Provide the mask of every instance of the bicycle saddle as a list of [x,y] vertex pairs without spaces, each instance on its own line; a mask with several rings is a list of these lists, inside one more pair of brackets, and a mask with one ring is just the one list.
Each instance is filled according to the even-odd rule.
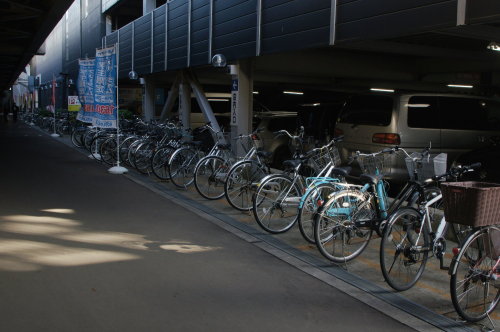
[[360,181],[363,183],[367,183],[376,184],[381,180],[382,180],[383,176],[382,174],[375,175],[369,174],[362,174],[360,177]]
[[300,165],[302,161],[300,160],[295,159],[291,160],[287,160],[283,161],[283,166],[285,169],[290,168],[295,168]]
[[333,175],[342,176],[340,177],[345,177],[351,173],[352,167],[347,166],[345,167],[339,167],[333,168],[332,173]]

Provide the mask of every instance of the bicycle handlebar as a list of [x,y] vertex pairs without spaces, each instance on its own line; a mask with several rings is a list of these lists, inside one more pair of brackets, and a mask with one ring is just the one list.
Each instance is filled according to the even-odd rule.
[[435,176],[428,180],[429,182],[436,181],[445,180],[449,177],[454,177],[452,178],[456,179],[460,177],[464,174],[470,172],[472,172],[480,168],[483,165],[479,162],[468,165],[460,165],[455,167],[451,167],[449,171],[444,174],[436,176]]

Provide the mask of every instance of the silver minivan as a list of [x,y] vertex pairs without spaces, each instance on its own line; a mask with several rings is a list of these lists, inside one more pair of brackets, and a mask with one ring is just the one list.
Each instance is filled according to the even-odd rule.
[[[343,160],[347,160],[355,151],[374,152],[396,145],[411,151],[420,151],[427,146],[432,145],[432,153],[448,153],[448,163],[452,162],[460,153],[487,146],[491,137],[500,136],[500,101],[476,96],[421,93],[401,93],[399,94],[382,94],[354,95],[348,98],[341,111],[335,127],[335,136],[344,135],[344,139],[341,145],[341,153]],[[397,182],[402,182],[408,178],[404,158],[393,155],[388,158],[388,179]]]

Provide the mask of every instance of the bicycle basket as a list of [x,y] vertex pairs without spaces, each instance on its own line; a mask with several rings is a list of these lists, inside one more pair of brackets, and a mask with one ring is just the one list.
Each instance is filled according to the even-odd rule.
[[441,190],[443,195],[444,211],[446,219],[449,222],[476,227],[489,225],[500,224],[500,184],[489,183],[481,182],[470,181],[466,182],[450,182],[441,184]]
[[[423,157],[421,153],[412,153],[409,157],[405,158],[405,160],[409,176],[411,180],[420,181],[424,181],[434,176],[441,175],[446,173],[447,159],[447,154],[443,153],[433,156],[431,155]],[[415,176],[415,169],[416,171],[416,179]]]
[[333,162],[333,166],[337,166],[340,165],[341,161],[340,156],[338,149],[334,146],[329,149],[323,149],[318,152],[318,153],[311,157],[311,161],[315,168],[319,171],[323,170],[330,162]]
[[360,156],[358,156],[358,162],[361,169],[363,173],[368,174],[385,174],[389,173],[389,170],[385,168],[387,163],[386,159],[388,154],[382,153],[383,154]]

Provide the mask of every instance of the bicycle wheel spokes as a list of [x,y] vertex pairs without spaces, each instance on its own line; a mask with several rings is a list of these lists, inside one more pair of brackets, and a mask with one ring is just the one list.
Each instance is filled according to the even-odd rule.
[[302,200],[298,217],[299,229],[304,239],[310,243],[315,243],[314,234],[314,218],[317,213],[319,208],[326,202],[333,193],[337,190],[335,186],[326,183],[324,184],[318,185],[308,190]]
[[248,211],[252,209],[253,203],[252,201],[253,195],[256,190],[257,184],[265,175],[265,173],[259,165],[251,161],[246,161],[235,165],[229,172],[224,188],[226,198],[231,206],[241,211]]
[[344,191],[335,195],[330,199],[316,216],[314,227],[314,232],[316,244],[320,252],[328,259],[337,263],[343,263],[351,260],[361,254],[366,247],[372,234],[371,227],[359,226],[374,218],[374,211],[369,203],[365,201],[363,194],[353,191]]
[[224,196],[224,185],[228,172],[230,168],[230,164],[222,159],[221,157],[215,156],[209,156],[201,159],[195,170],[195,175],[194,180],[195,186],[199,194],[204,198],[213,200],[221,198]]
[[168,171],[168,166],[167,168],[168,161],[172,154],[175,150],[170,147],[164,147],[159,149],[155,152],[151,161],[151,165],[152,171],[158,178],[162,180],[166,180],[170,179],[170,175]]
[[194,180],[194,169],[196,164],[198,160],[196,151],[188,148],[183,148],[178,150],[173,154],[171,158],[168,166],[171,179],[172,183],[178,187],[185,188],[192,184]]
[[401,291],[409,289],[417,282],[424,270],[428,256],[429,248],[429,237],[426,231],[421,227],[422,217],[416,210],[409,208],[403,209],[396,213],[386,227],[382,240],[380,250],[380,260],[382,272],[387,283],[396,290]]
[[453,305],[461,317],[470,322],[475,322],[485,318],[487,314],[494,310],[500,298],[500,287],[497,277],[499,272],[497,267],[499,246],[495,244],[500,236],[500,230],[495,227],[478,230],[467,239],[455,259],[455,264],[451,274],[450,285],[450,289]]
[[266,231],[272,233],[283,233],[290,229],[295,223],[297,219],[299,201],[301,196],[299,188],[294,184],[292,179],[282,175],[272,176],[260,184],[253,199],[253,210],[254,216],[258,224]]
[[139,147],[135,153],[135,158],[134,162],[135,166],[136,169],[143,174],[148,174],[151,170],[151,159],[154,151],[155,145],[155,144],[151,142],[143,144],[141,147]]

